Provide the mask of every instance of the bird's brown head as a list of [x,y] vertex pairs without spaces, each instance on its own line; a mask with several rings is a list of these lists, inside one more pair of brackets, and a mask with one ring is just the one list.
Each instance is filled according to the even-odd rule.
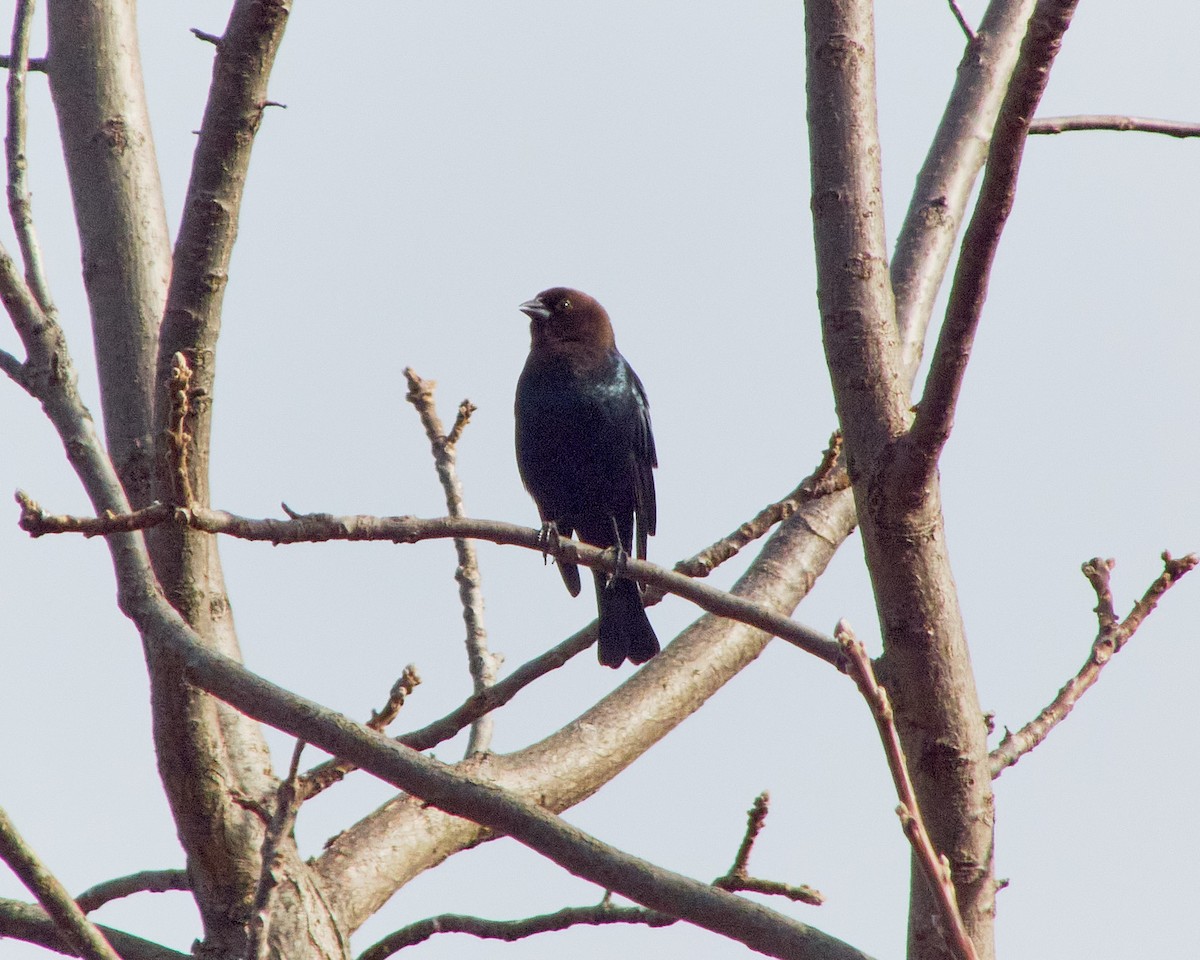
[[520,305],[519,309],[531,319],[532,348],[559,348],[592,351],[608,351],[615,347],[613,331],[607,312],[594,298],[580,291],[564,287],[554,287],[541,292],[535,298]]

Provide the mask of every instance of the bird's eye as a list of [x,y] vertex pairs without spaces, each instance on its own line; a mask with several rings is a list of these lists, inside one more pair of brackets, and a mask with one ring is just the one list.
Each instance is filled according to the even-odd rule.
[[566,311],[572,309],[572,304],[570,299],[563,299],[559,304],[560,309]]

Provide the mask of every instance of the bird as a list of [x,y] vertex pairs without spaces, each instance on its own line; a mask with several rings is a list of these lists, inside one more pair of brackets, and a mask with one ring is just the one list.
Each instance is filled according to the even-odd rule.
[[[515,411],[516,456],[521,480],[534,501],[542,521],[543,536],[573,536],[592,546],[616,549],[619,556],[646,557],[648,537],[656,532],[656,499],[653,472],[658,465],[648,403],[641,380],[617,348],[608,312],[593,297],[568,287],[552,287],[517,308],[530,318],[531,347],[516,388]],[[618,669],[627,659],[637,666],[660,652],[659,642],[643,607],[640,590],[634,581],[593,569],[599,620],[598,660],[603,665]],[[560,574],[572,596],[578,596],[581,586],[577,565],[559,561]]]

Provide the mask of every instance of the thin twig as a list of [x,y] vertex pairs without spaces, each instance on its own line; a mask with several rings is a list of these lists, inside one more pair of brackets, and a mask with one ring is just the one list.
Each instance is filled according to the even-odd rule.
[[101,882],[87,889],[75,899],[83,913],[89,913],[114,900],[140,893],[159,893],[177,891],[191,891],[190,881],[185,870],[175,869],[143,871],[126,876]]
[[1079,0],[1040,0],[1034,11],[996,125],[976,207],[964,235],[946,313],[916,416],[904,447],[913,487],[919,486],[933,470],[952,429],[954,415],[986,297],[990,276],[1003,230],[1013,206],[1025,143],[1031,120],[1045,90],[1054,61]]
[[1079,131],[1111,131],[1155,133],[1178,138],[1200,137],[1200,123],[1118,115],[1074,115],[1068,116],[1037,118],[1030,123],[1029,134],[1034,135],[1049,135]]
[[9,71],[7,86],[8,111],[6,140],[7,190],[9,211],[24,263],[26,283],[44,312],[53,315],[55,310],[44,272],[40,249],[32,216],[30,195],[27,186],[26,129],[27,107],[25,92],[30,37],[34,4],[33,0],[16,0],[11,45],[12,66]]
[[792,885],[748,876],[748,859],[754,843],[763,828],[768,811],[769,795],[765,791],[757,797],[748,813],[747,829],[729,872],[714,881],[713,886],[732,892],[754,892],[763,894],[783,896],[794,901],[820,907],[825,901],[824,896],[817,890],[807,885]]
[[280,783],[276,791],[275,804],[264,833],[261,849],[260,875],[249,925],[249,945],[247,956],[253,960],[266,960],[270,955],[269,941],[270,909],[272,895],[279,881],[276,871],[281,855],[281,845],[291,835],[303,797],[299,784],[299,763],[306,742],[298,738],[294,747],[287,777]]
[[[394,721],[407,698],[421,681],[415,665],[406,666],[402,675],[392,686],[387,701],[379,711],[372,711],[371,717],[364,725],[381,733]],[[317,765],[303,775],[300,779],[298,794],[301,802],[307,801],[342,779],[356,768],[348,762],[335,758]]]
[[607,898],[595,906],[565,908],[554,913],[509,921],[491,920],[470,916],[447,914],[425,919],[396,931],[370,947],[359,956],[358,960],[384,960],[405,948],[423,942],[440,933],[464,933],[480,938],[513,941],[541,933],[564,930],[576,925],[641,924],[650,927],[663,927],[677,923],[679,918],[638,907],[620,907],[612,905]]
[[4,810],[0,807],[0,857],[31,892],[55,923],[66,941],[77,954],[90,960],[121,960],[101,932],[94,926],[60,883],[22,838]]
[[107,513],[102,517],[79,517],[46,513],[37,502],[24,491],[18,490],[13,497],[22,509],[18,525],[33,537],[71,532],[80,534],[88,538],[122,532],[130,532],[151,528],[173,520],[187,523],[187,513],[183,509],[156,502],[140,510],[122,514]]
[[[456,445],[475,408],[468,399],[461,402],[453,428],[445,434],[436,406],[435,396],[436,382],[421,379],[410,367],[403,371],[409,386],[405,399],[416,409],[430,443],[437,474],[442,486],[449,516],[464,517],[466,513],[456,465]],[[477,693],[494,684],[502,658],[488,650],[480,572],[474,543],[470,539],[456,538],[454,542],[458,563],[455,573],[466,631],[465,640],[469,668],[474,689]],[[489,715],[479,718],[472,726],[466,751],[468,755],[486,751],[490,746],[493,729],[493,718]]]
[[[520,546],[572,563],[616,573],[618,559],[609,551],[574,540],[547,541],[539,530],[496,521],[452,517],[425,519],[413,517],[335,516],[327,514],[297,514],[285,519],[253,519],[195,505],[174,510],[173,517],[197,530],[276,544],[337,541],[386,541],[396,543],[412,543],[433,539],[474,538],[504,545]],[[619,574],[689,600],[708,612],[761,629],[800,648],[837,667],[843,658],[838,645],[830,637],[757,603],[665,569],[647,561],[627,557],[622,560]],[[111,521],[47,515],[39,510],[22,512],[20,526],[35,537],[48,533],[82,532],[85,527],[94,534],[108,532],[104,525]],[[127,529],[128,515],[113,516],[113,529]]]
[[844,468],[838,466],[842,448],[841,434],[836,431],[832,436],[818,468],[794,490],[781,500],[767,506],[753,518],[729,534],[693,556],[675,564],[674,571],[690,577],[705,577],[720,565],[735,556],[748,545],[763,536],[776,524],[790,516],[803,504],[849,486],[849,478]]
[[[26,68],[27,72],[38,72],[43,73],[47,72],[49,63],[48,58],[42,57],[33,57],[26,60]],[[13,56],[0,54],[0,69],[12,69]]]
[[[527,686],[546,674],[562,666],[575,656],[591,647],[597,640],[596,623],[593,623],[522,666],[494,685],[474,694],[448,715],[422,728],[395,738],[396,742],[419,751],[427,751],[452,738],[479,718],[505,705]],[[358,767],[348,761],[336,759],[314,767],[304,778],[310,779],[307,796],[313,796]]]
[[877,727],[900,802],[896,811],[913,849],[918,866],[933,890],[945,927],[946,944],[960,960],[975,960],[977,955],[958,909],[957,897],[948,860],[936,851],[924,825],[896,726],[890,700],[885,689],[877,683],[870,659],[845,620],[838,623],[835,635],[846,656],[847,671],[870,708]]
[[1082,569],[1097,595],[1098,632],[1087,660],[1074,677],[1062,687],[1052,702],[1015,734],[1007,730],[1000,743],[990,755],[992,777],[997,777],[1042,743],[1053,729],[1065,719],[1085,692],[1097,681],[1103,668],[1133,635],[1154,609],[1161,598],[1179,579],[1200,564],[1200,557],[1193,553],[1176,560],[1166,551],[1162,556],[1164,568],[1124,620],[1119,622],[1115,614],[1109,578],[1116,561],[1096,558],[1084,564]]
[[564,665],[577,655],[591,647],[597,640],[596,626],[595,622],[567,638],[552,648],[527,662],[494,685],[473,695],[448,715],[420,729],[397,738],[398,741],[415,750],[426,751],[454,736],[480,716],[504,706],[522,690],[541,677]]
[[769,795],[768,791],[763,791],[756,798],[747,814],[747,828],[728,875],[745,875],[748,871],[748,861],[753,845],[764,826],[769,809]]
[[970,41],[975,41],[975,33],[970,26],[965,17],[956,0],[948,0],[949,6],[955,18],[967,39]]

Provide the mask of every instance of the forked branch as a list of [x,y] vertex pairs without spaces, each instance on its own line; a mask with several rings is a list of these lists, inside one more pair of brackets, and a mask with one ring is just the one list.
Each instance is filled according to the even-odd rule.
[[121,960],[104,936],[91,922],[62,885],[37,856],[20,835],[4,810],[0,808],[0,857],[35,897],[57,926],[62,936],[77,953],[88,960]]
[[748,813],[746,832],[729,872],[714,881],[714,886],[732,892],[754,892],[762,894],[783,896],[791,900],[814,906],[821,906],[826,899],[819,891],[807,885],[794,885],[750,876],[748,872],[748,861],[753,845],[765,824],[769,803],[769,795],[765,791],[757,796]]
[[990,759],[993,779],[1042,743],[1053,729],[1067,717],[1082,696],[1099,678],[1101,672],[1114,655],[1120,651],[1154,609],[1164,594],[1181,578],[1200,564],[1200,557],[1191,553],[1177,560],[1165,551],[1162,556],[1164,569],[1124,619],[1119,621],[1115,611],[1109,578],[1116,561],[1094,558],[1081,567],[1097,595],[1098,632],[1086,662],[1039,714],[1015,733],[1007,731],[996,749],[991,752]]
[[906,448],[913,484],[921,483],[936,467],[936,463],[952,429],[954,415],[986,297],[992,268],[1002,233],[1014,203],[1017,182],[1030,123],[1045,90],[1052,67],[1078,0],[1041,0],[1035,8],[997,122],[975,210],[965,232],[945,319],[939,334],[936,350]]

